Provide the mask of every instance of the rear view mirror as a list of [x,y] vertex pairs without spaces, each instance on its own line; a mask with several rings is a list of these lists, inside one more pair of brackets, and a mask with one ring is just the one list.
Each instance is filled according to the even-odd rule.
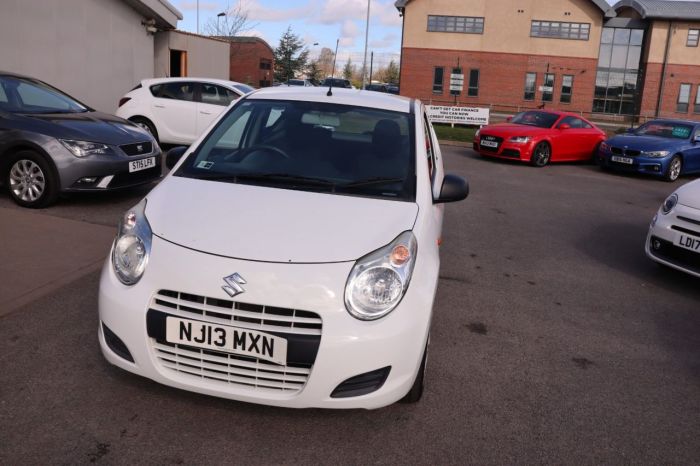
[[466,198],[469,193],[469,187],[467,181],[463,178],[459,176],[451,174],[446,174],[444,177],[439,197],[433,202],[438,203],[446,203],[460,201]]
[[166,160],[165,162],[168,169],[172,169],[188,149],[188,146],[177,146],[167,151],[166,156]]

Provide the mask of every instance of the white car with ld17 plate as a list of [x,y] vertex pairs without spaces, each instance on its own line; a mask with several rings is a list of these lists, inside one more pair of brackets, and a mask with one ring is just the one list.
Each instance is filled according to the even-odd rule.
[[137,205],[124,214],[110,256],[102,271],[99,295],[99,339],[104,357],[116,366],[173,387],[231,399],[284,407],[377,408],[402,400],[417,402],[422,393],[434,299],[439,275],[443,203],[462,200],[469,192],[464,179],[444,173],[441,152],[423,105],[419,101],[363,91],[340,89],[279,87],[261,90],[240,98],[190,149],[173,148],[166,157],[172,172]]

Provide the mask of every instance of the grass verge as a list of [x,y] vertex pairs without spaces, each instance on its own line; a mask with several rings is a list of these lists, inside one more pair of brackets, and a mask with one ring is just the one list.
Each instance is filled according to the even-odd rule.
[[474,135],[478,128],[462,126],[457,125],[453,128],[448,124],[433,124],[436,135],[439,140],[448,140],[466,142],[473,142]]

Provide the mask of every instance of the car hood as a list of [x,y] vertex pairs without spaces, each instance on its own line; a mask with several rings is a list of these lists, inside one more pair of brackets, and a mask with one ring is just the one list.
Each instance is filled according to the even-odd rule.
[[608,140],[606,144],[616,147],[645,151],[666,150],[670,150],[683,144],[683,140],[677,140],[655,136],[639,136],[629,134],[631,135],[621,135],[615,136]]
[[389,243],[402,232],[413,228],[418,211],[417,203],[309,192],[222,182],[208,181],[172,176],[166,179],[147,196],[146,214],[154,235],[181,246],[208,253],[233,258],[269,262],[300,263],[320,263],[353,261]]
[[543,128],[532,126],[509,123],[503,123],[499,124],[491,125],[485,127],[480,130],[480,135],[491,135],[503,137],[506,136],[515,135],[532,136],[542,134],[551,131],[551,128]]
[[696,180],[688,183],[679,188],[676,192],[678,196],[678,203],[683,205],[697,209],[700,209],[700,180]]
[[35,114],[24,114],[20,116],[30,125],[29,129],[57,138],[66,139],[84,140],[112,145],[117,145],[148,141],[151,137],[140,128],[118,117],[99,112],[89,111],[81,113]]

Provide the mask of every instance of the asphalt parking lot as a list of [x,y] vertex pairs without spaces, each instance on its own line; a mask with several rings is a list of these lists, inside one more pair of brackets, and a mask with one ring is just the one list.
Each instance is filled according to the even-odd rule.
[[[368,464],[426,463],[517,464],[550,463],[583,464],[700,464],[700,280],[657,266],[645,257],[643,247],[649,221],[665,197],[680,184],[605,173],[590,165],[559,165],[537,169],[523,165],[483,159],[467,148],[442,146],[447,169],[469,178],[472,193],[466,202],[446,206],[441,276],[433,323],[426,391],[419,405],[395,405],[374,411],[285,410],[222,400],[171,389],[111,367],[102,359],[97,342],[97,291],[99,272],[93,269],[0,318],[0,464],[69,464],[98,462],[112,464],[270,464],[277,463]],[[74,196],[49,209],[32,213],[37,219],[49,216],[95,226],[115,227],[121,213],[146,193],[147,189],[92,197]],[[0,209],[17,210],[3,192]],[[4,250],[0,259],[16,252]]]

